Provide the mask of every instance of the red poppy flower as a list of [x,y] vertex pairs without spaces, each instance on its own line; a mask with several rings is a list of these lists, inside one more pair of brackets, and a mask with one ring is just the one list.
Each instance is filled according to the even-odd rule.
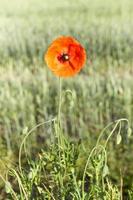
[[85,63],[86,59],[86,54],[85,50],[77,40],[76,40],[72,37],[62,36],[53,41],[49,48],[48,49],[45,55],[45,60],[49,68],[58,76],[63,77],[67,77],[72,76],[79,72]]

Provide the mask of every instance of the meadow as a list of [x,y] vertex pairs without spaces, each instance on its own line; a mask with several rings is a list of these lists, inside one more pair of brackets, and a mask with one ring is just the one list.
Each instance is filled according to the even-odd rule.
[[[102,0],[72,0],[74,1],[66,0],[24,0],[16,1],[0,0],[0,200],[71,200],[133,200],[133,138],[132,134],[133,122],[133,18],[133,1],[129,0],[110,0],[106,1]],[[61,128],[59,128],[57,120],[59,100],[59,80],[48,68],[43,58],[46,51],[49,45],[54,39],[61,35],[70,35],[78,39],[85,48],[87,53],[87,61],[85,66],[79,74],[71,78],[62,80],[62,94],[60,120],[61,122]],[[61,136],[60,146],[58,140]]]

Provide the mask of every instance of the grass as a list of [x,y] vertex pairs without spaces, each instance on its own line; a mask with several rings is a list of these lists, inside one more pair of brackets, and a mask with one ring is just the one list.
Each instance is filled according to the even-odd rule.
[[[1,153],[0,162],[0,172],[1,176],[0,187],[0,199],[93,199],[115,199],[126,199],[133,200],[132,175],[133,162],[132,160],[133,138],[128,136],[133,127],[132,123],[133,119],[133,84],[132,80],[133,70],[133,37],[132,39],[133,25],[132,21],[133,15],[132,9],[133,5],[131,0],[111,1],[95,0],[92,2],[89,0],[84,1],[78,0],[55,1],[51,0],[47,1],[38,0],[20,1],[13,0],[11,5],[6,1],[1,0],[0,13],[0,96],[0,149]],[[58,107],[59,103],[58,94],[58,81],[48,69],[43,61],[43,55],[50,42],[60,35],[71,35],[75,37],[85,46],[88,57],[86,65],[80,74],[70,79],[63,80],[62,85],[62,101],[60,117],[62,126],[60,127],[55,119],[58,114]],[[115,130],[106,147],[105,146],[108,137],[114,128],[117,122],[119,122]],[[97,145],[98,137],[107,125],[110,125],[104,132],[99,144]],[[58,142],[60,131],[61,135],[63,145]],[[124,121],[118,119],[127,119],[130,126]],[[44,121],[54,120],[52,122],[44,124]]]

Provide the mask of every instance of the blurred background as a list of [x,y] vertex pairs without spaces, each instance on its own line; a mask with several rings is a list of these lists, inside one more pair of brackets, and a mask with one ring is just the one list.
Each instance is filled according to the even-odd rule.
[[[52,118],[56,116],[57,112],[58,98],[58,78],[51,73],[44,62],[43,56],[52,40],[61,35],[71,35],[80,41],[87,51],[87,60],[86,65],[80,74],[72,78],[63,80],[63,90],[72,90],[72,94],[68,93],[63,96],[62,116],[62,122],[65,134],[75,141],[81,138],[86,141],[89,149],[95,145],[98,136],[103,128],[112,121],[122,118],[128,118],[132,128],[133,114],[133,0],[92,0],[28,0],[0,0],[0,146],[1,158],[0,173],[6,172],[5,166],[11,166],[18,161],[18,151],[23,137],[23,133],[26,128],[30,129],[39,123]],[[120,167],[123,173],[125,188],[127,189],[131,188],[133,175],[133,158],[132,154],[133,148],[133,143],[132,138],[127,140],[126,133],[127,125],[124,124],[122,131],[122,144],[116,146],[115,139],[115,135],[110,144],[108,149],[112,180],[119,185],[120,177]],[[52,138],[52,127],[48,125],[38,128],[29,139],[28,147],[29,153],[35,154],[42,148],[47,148]]]

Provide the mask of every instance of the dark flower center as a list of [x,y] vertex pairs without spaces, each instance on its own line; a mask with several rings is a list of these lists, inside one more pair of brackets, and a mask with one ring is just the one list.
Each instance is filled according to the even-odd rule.
[[59,61],[63,63],[67,61],[69,61],[69,55],[67,54],[63,54],[65,53],[62,54],[57,57]]

